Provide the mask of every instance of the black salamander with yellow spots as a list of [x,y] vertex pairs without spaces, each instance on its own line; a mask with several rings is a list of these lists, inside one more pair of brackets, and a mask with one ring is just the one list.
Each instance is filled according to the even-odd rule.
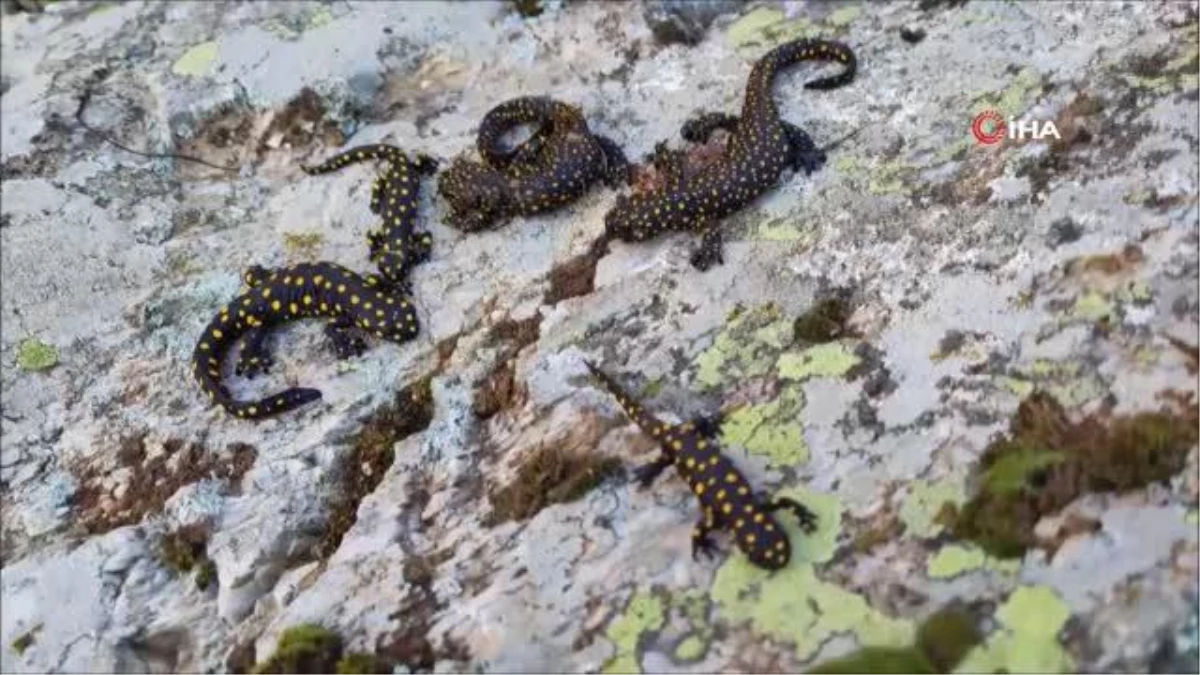
[[373,181],[370,210],[382,219],[382,229],[368,232],[369,256],[386,279],[395,284],[406,285],[408,275],[414,267],[429,258],[432,247],[432,237],[428,232],[416,230],[416,225],[420,178],[435,173],[437,161],[425,155],[417,155],[411,160],[401,149],[385,144],[374,144],[355,147],[338,154],[316,166],[301,166],[302,170],[310,176],[332,172],[351,164],[371,160],[382,160],[387,164],[384,172]]
[[681,134],[686,141],[701,143],[717,128],[731,132],[723,157],[689,176],[680,165],[684,154],[667,152],[661,143],[656,154],[655,165],[666,177],[663,185],[647,193],[619,197],[614,207],[605,215],[606,237],[630,241],[643,241],[666,231],[691,229],[700,233],[703,241],[690,260],[697,269],[705,270],[715,263],[723,263],[718,221],[742,208],[775,185],[786,168],[798,169],[810,174],[824,164],[825,156],[804,131],[782,120],[771,96],[772,84],[779,70],[805,60],[834,60],[846,66],[841,73],[805,83],[807,89],[832,89],[852,81],[856,71],[856,57],[846,45],[823,40],[796,40],[773,49],[755,64],[749,77],[741,117],[719,113],[703,113],[685,123]]
[[[483,117],[477,137],[477,146],[484,162],[475,162],[459,156],[439,178],[438,190],[450,207],[449,222],[462,230],[475,231],[502,224],[512,217],[533,215],[558,209],[578,199],[601,179],[612,187],[630,180],[629,164],[616,142],[591,132],[579,108],[547,97],[521,97],[499,104]],[[537,127],[532,137],[512,150],[504,150],[502,139],[507,132],[523,124]]]
[[248,289],[223,308],[205,329],[194,350],[192,362],[193,375],[209,398],[237,417],[256,419],[279,414],[321,398],[320,390],[304,388],[292,388],[260,400],[244,402],[235,400],[222,382],[221,367],[223,357],[240,338],[244,341],[235,369],[236,374],[252,377],[269,371],[272,360],[266,341],[270,330],[286,322],[308,318],[329,317],[325,332],[339,360],[359,355],[366,350],[365,334],[396,342],[406,342],[419,333],[416,311],[409,299],[379,275],[361,276],[339,265],[324,262],[302,264],[270,271],[258,266],[250,267],[243,276]]
[[743,475],[720,450],[715,440],[719,432],[720,420],[715,417],[700,417],[679,425],[672,425],[647,412],[614,380],[590,362],[585,361],[588,368],[617,400],[626,414],[645,432],[651,435],[660,444],[661,452],[658,458],[636,470],[635,477],[643,486],[648,486],[669,466],[673,465],[699,500],[703,514],[693,529],[692,540],[693,558],[702,553],[711,554],[713,547],[709,534],[716,529],[729,529],[738,546],[754,564],[767,569],[776,569],[786,566],[791,556],[790,541],[773,514],[780,509],[788,509],[797,516],[804,532],[815,532],[816,516],[812,511],[794,500],[754,493]]

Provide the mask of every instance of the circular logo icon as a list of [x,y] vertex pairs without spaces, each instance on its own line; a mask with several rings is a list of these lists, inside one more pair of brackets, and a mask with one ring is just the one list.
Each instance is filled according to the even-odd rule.
[[1007,134],[1007,124],[998,112],[991,110],[987,110],[976,116],[971,124],[971,131],[979,143],[990,145],[999,142]]

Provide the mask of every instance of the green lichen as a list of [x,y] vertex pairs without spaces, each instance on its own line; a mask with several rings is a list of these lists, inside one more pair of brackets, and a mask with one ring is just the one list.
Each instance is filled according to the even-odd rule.
[[713,625],[707,620],[711,601],[705,592],[697,590],[672,595],[671,607],[682,615],[691,628],[691,633],[678,643],[674,652],[675,659],[681,661],[696,661],[704,656],[713,637]]
[[855,5],[850,5],[838,9],[833,12],[827,17],[826,22],[832,26],[843,27],[848,26],[860,17],[863,13],[862,7]]
[[606,635],[616,646],[616,655],[603,666],[602,673],[641,673],[638,643],[644,633],[660,630],[665,620],[665,612],[663,602],[657,595],[648,591],[639,591],[630,600],[623,614],[609,625]]
[[289,232],[283,234],[283,241],[285,249],[292,253],[301,254],[312,254],[323,243],[324,239],[323,235],[318,232]]
[[786,16],[782,10],[766,7],[759,7],[743,16],[731,25],[727,33],[727,38],[732,46],[738,49],[754,46],[770,47],[799,38],[816,37],[820,31],[818,27],[810,21],[802,17],[789,21],[785,21]]
[[36,339],[31,338],[20,341],[17,350],[17,365],[23,370],[32,372],[50,369],[59,363],[59,355],[57,349],[53,346],[42,342]]
[[646,400],[654,398],[661,392],[663,385],[663,378],[659,377],[646,383],[646,384],[639,393],[639,400]]
[[882,162],[872,171],[866,190],[873,195],[880,195],[901,194],[905,192],[906,180],[916,171],[913,167],[898,161]]
[[781,524],[787,532],[793,547],[792,561],[783,570],[767,571],[753,565],[740,553],[732,554],[718,571],[711,592],[721,617],[733,624],[746,623],[757,633],[795,644],[797,657],[802,660],[810,659],[830,637],[837,635],[854,636],[862,646],[896,646],[911,642],[914,628],[910,622],[890,618],[872,609],[863,597],[817,578],[814,565],[832,559],[841,526],[840,505],[835,497],[797,488],[780,492],[803,503],[817,514],[817,531],[811,535],[802,534],[793,518],[781,518]]
[[784,318],[779,307],[771,302],[743,311],[735,312],[718,334],[712,345],[696,358],[697,369],[696,382],[703,389],[713,389],[721,385],[728,379],[739,380],[768,374],[779,351],[785,347],[791,324]]
[[1097,321],[1112,316],[1114,305],[1104,294],[1089,290],[1078,297],[1069,312],[1073,318],[1091,321]]
[[803,380],[813,377],[835,377],[843,375],[860,362],[860,358],[843,344],[829,343],[814,346],[797,353],[793,352],[781,354],[776,365],[781,378],[791,380]]
[[676,648],[674,654],[675,659],[681,661],[694,661],[702,658],[707,650],[708,642],[695,635],[691,635],[682,640]]
[[308,21],[308,30],[316,29],[332,23],[333,17],[331,12],[328,7],[317,7],[313,12]]
[[1150,483],[1167,480],[1183,470],[1188,453],[1198,438],[1197,425],[1200,413],[1195,403],[1173,401],[1173,409],[1116,416],[1106,412],[1094,413],[1074,422],[1056,399],[1043,392],[1036,392],[1023,400],[1011,422],[1008,436],[993,441],[985,450],[977,468],[976,493],[949,517],[954,535],[974,542],[991,555],[1002,558],[1018,558],[1037,543],[1032,530],[1041,517],[1061,510],[1081,494],[1092,492],[1120,492],[1143,487]]
[[1108,395],[1108,387],[1099,374],[1080,361],[1074,360],[1055,361],[1044,359],[1039,359],[1029,366],[1016,369],[1011,375],[997,377],[997,384],[1024,398],[1036,390],[1044,391],[1067,407],[1076,407],[1092,401],[1101,399]]
[[989,109],[997,111],[1004,118],[1015,118],[1025,111],[1033,97],[1042,87],[1042,77],[1037,71],[1031,68],[1024,68],[1013,78],[1011,84],[1001,92],[984,92],[975,97],[976,104],[974,110],[976,114]]
[[172,70],[177,76],[192,77],[201,77],[209,74],[212,70],[213,66],[219,55],[219,47],[216,41],[210,41],[191,47],[172,65]]
[[1070,656],[1061,645],[1057,637],[1071,614],[1065,603],[1049,588],[1042,586],[1023,586],[1013,592],[1003,606],[996,611],[996,618],[1002,626],[990,635],[985,643],[969,652],[954,672],[963,673],[1073,673],[1074,664]]
[[969,571],[985,569],[1003,574],[1013,574],[1020,570],[1020,560],[1002,560],[990,556],[980,548],[952,543],[940,549],[927,563],[927,575],[932,579],[948,579]]
[[1200,510],[1195,509],[1191,509],[1185,517],[1185,522],[1190,525],[1200,525]]
[[946,608],[936,612],[925,620],[918,629],[914,644],[902,647],[866,647],[846,656],[821,663],[806,671],[813,673],[947,673],[983,640],[972,617],[962,610],[955,608]]
[[813,229],[800,226],[777,219],[769,222],[765,222],[759,225],[756,231],[755,238],[762,241],[779,242],[786,242],[807,241],[813,237]]
[[960,475],[935,482],[920,480],[912,481],[909,485],[907,498],[903,502],[899,511],[900,520],[905,524],[905,535],[917,538],[930,538],[936,536],[944,529],[944,525],[938,522],[938,515],[946,504],[960,505],[966,500],[964,480]]
[[804,438],[802,422],[797,421],[804,405],[804,398],[801,389],[789,387],[783,390],[775,400],[762,404],[745,406],[732,411],[722,423],[721,438],[723,444],[729,446],[741,446],[751,453],[767,457],[773,466],[796,466],[808,462],[809,449]]
[[1033,392],[1035,388],[1035,384],[1027,380],[1019,378],[1006,376],[997,377],[997,383],[1004,388],[1020,397],[1024,398]]

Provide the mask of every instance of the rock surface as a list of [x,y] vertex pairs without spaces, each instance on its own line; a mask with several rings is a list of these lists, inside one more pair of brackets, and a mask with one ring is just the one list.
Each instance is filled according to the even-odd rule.
[[[960,665],[966,670],[1197,668],[1197,456],[1174,479],[1122,494],[1082,494],[1073,506],[1091,526],[1072,530],[1068,516],[1043,519],[1037,531],[1056,543],[1004,561],[946,532],[937,512],[976,490],[978,459],[1031,391],[1047,391],[1073,413],[1154,411],[1164,390],[1196,391],[1197,293],[1197,3],[737,3],[689,45],[658,45],[639,5],[548,2],[537,18],[524,19],[507,3],[88,3],[64,1],[3,17],[0,119],[3,407],[0,671],[241,671],[270,655],[285,628],[315,621],[389,666],[416,670],[684,672],[801,669],[865,646],[909,645],[920,618],[955,599],[973,602],[985,638]],[[443,158],[472,149],[474,125],[493,104],[512,95],[548,93],[583,106],[593,127],[640,159],[698,110],[736,110],[751,63],[774,43],[814,34],[845,40],[860,56],[854,83],[827,93],[800,89],[816,66],[782,74],[775,89],[781,113],[830,149],[828,165],[810,177],[794,176],[726,224],[725,264],[702,274],[688,266],[692,234],[614,246],[593,268],[586,254],[615,195],[598,188],[570,209],[469,236],[442,225],[443,208],[426,182],[421,217],[435,237],[433,258],[413,275],[424,329],[414,343],[379,345],[348,363],[330,360],[314,324],[286,329],[275,339],[278,366],[264,381],[232,384],[240,395],[301,383],[322,389],[324,401],[279,419],[247,425],[208,407],[189,377],[189,353],[205,321],[236,292],[243,268],[325,258],[365,271],[370,166],[309,178],[297,168],[349,145],[383,140]],[[570,492],[545,468],[549,503],[519,521],[492,517],[498,488],[531,478],[530,461],[544,447],[633,467],[654,450],[585,374],[582,358],[595,359],[672,420],[725,407],[724,445],[757,487],[795,495],[820,514],[820,531],[806,538],[789,522],[797,559],[773,577],[755,569],[723,539],[715,560],[691,560],[695,500],[671,473],[644,491],[614,473],[586,467]],[[852,303],[843,331],[815,344],[795,336],[794,320],[837,290]],[[978,144],[970,123],[985,108],[1015,120],[1053,121],[1058,135]],[[427,378],[432,417],[414,426],[397,392]],[[165,537],[192,526],[204,543],[182,559],[163,554]]]

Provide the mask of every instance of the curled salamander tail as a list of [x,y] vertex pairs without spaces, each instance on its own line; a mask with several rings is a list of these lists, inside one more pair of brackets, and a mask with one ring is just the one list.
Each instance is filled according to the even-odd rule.
[[232,415],[245,419],[259,419],[283,413],[320,399],[322,395],[318,389],[292,388],[258,400],[240,401],[234,399],[222,381],[220,367],[223,358],[238,337],[235,333],[221,330],[215,321],[206,330],[193,352],[192,365],[193,376],[210,401],[219,405]]
[[384,144],[368,144],[354,147],[333,156],[318,165],[313,166],[301,165],[301,170],[310,175],[315,175],[333,172],[352,164],[370,160],[381,160],[407,162],[408,160],[403,151],[396,147]]
[[803,86],[807,89],[824,90],[836,88],[849,83],[855,76],[857,68],[857,60],[855,54],[847,45],[833,41],[817,39],[802,39],[787,43],[776,48],[762,59],[761,63],[768,66],[768,72],[803,61],[830,61],[845,65],[841,73],[809,81]]

